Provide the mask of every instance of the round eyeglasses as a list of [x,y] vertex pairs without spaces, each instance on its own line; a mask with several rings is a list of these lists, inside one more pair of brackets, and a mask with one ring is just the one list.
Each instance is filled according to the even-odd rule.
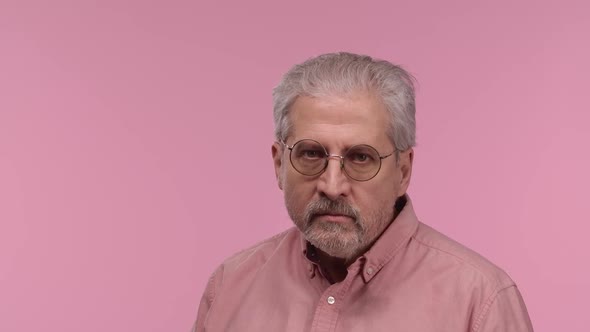
[[368,145],[357,145],[353,146],[346,151],[344,155],[329,154],[324,146],[320,143],[311,139],[303,139],[290,146],[283,142],[281,142],[290,152],[290,160],[291,164],[295,170],[303,175],[310,176],[315,176],[324,172],[327,167],[330,158],[339,158],[341,168],[348,177],[357,181],[367,181],[375,177],[380,171],[382,160],[394,154],[397,150],[387,155],[381,156],[376,149]]

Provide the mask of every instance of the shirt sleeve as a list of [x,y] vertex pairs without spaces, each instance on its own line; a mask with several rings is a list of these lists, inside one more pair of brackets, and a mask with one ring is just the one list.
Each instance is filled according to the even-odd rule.
[[213,273],[208,282],[200,302],[196,320],[192,327],[191,332],[205,332],[205,323],[210,309],[213,303],[215,296],[217,287],[219,282],[220,282],[221,268],[219,268]]
[[481,314],[475,322],[472,331],[475,332],[533,332],[532,324],[522,297],[516,286],[514,285],[500,290],[487,301]]

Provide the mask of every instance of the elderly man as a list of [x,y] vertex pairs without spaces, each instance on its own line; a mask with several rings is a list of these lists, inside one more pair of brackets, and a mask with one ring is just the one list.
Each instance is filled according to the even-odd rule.
[[272,145],[272,155],[278,186],[283,191],[287,211],[296,226],[227,259],[211,276],[200,303],[194,331],[444,331],[532,331],[532,326],[519,291],[507,274],[482,257],[417,220],[407,191],[411,178],[415,139],[415,103],[412,77],[403,69],[388,62],[350,53],[337,53],[318,56],[292,68],[273,92],[276,142]]

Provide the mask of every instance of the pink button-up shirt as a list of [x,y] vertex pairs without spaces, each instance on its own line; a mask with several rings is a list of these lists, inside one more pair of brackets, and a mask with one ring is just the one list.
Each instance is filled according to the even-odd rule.
[[312,255],[313,248],[308,245],[298,230],[292,228],[235,255],[224,262],[211,277],[202,298],[193,331],[298,331],[401,331],[405,332],[440,331],[504,332],[515,331],[533,331],[524,302],[515,284],[506,273],[476,253],[457,243],[417,220],[409,199],[404,208],[369,251],[349,266],[346,278],[339,283],[331,284],[324,278]]

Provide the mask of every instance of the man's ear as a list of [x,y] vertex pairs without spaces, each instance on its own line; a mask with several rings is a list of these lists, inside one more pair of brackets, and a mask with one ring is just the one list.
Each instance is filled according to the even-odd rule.
[[413,148],[410,148],[405,151],[401,152],[399,156],[399,163],[398,167],[401,174],[400,181],[400,193],[398,193],[398,196],[405,194],[409,186],[411,178],[414,154]]
[[282,190],[283,189],[282,176],[281,168],[282,166],[282,157],[283,147],[278,142],[274,142],[271,148],[271,150],[273,161],[275,172],[275,174],[279,188]]

